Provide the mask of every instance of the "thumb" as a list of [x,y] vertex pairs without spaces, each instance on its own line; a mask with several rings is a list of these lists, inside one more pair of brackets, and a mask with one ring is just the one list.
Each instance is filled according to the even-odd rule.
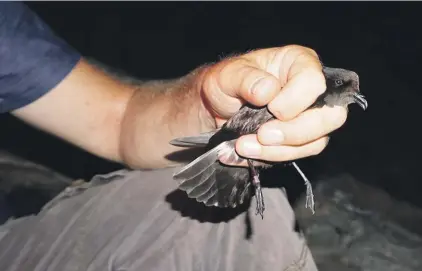
[[231,117],[240,107],[243,101],[250,103],[256,106],[263,106],[269,103],[281,89],[281,85],[278,79],[271,74],[263,70],[253,66],[246,60],[240,58],[238,59],[232,59],[218,64],[210,70],[208,75],[205,79],[204,84],[204,93],[208,100],[211,106],[221,117],[226,118]]

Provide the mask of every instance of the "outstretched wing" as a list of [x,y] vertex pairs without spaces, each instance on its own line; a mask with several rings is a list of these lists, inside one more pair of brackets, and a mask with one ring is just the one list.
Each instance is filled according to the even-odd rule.
[[[218,161],[218,156],[223,155],[231,162],[235,162],[241,159],[236,153],[234,148],[235,140],[223,142],[199,157],[184,167],[172,177],[179,182],[179,189],[185,191],[190,198],[194,198],[199,202],[201,202],[208,206],[225,207],[234,207],[246,201],[251,195],[252,190],[250,186],[249,175],[249,168],[225,166]],[[186,137],[182,140],[186,143]],[[199,142],[196,138],[194,141]]]

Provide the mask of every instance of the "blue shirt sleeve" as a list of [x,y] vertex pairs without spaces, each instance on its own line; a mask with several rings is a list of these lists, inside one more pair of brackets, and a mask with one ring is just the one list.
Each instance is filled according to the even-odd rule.
[[80,54],[63,40],[57,36],[53,32],[42,20],[24,4],[20,2],[6,2],[0,1],[0,113],[8,112],[19,108],[29,104],[38,99],[52,89],[66,77],[81,58]]

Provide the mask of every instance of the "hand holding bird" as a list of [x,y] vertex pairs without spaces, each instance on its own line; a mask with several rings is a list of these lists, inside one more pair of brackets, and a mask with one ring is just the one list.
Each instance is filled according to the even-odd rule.
[[[266,106],[270,112],[275,118],[259,128],[256,134],[250,134],[240,137],[236,142],[236,151],[242,156],[260,160],[277,162],[288,161],[319,154],[326,146],[328,139],[326,135],[342,126],[346,120],[347,110],[341,106],[317,108],[307,110],[326,89],[326,84],[320,60],[314,51],[305,47],[293,45],[283,47],[257,50],[240,56],[229,58],[209,67],[203,78],[201,88],[204,107],[204,115],[209,116],[207,121],[210,131],[220,127],[238,111],[243,104],[248,104],[259,107]],[[245,161],[242,166],[247,166]]]
[[[218,129],[204,134],[174,139],[171,144],[184,147],[204,147],[208,151],[184,167],[173,177],[180,182],[179,188],[186,191],[188,196],[208,206],[227,207],[235,207],[251,197],[254,191],[257,202],[257,211],[262,217],[265,207],[257,168],[271,167],[274,162],[292,161],[299,158],[317,154],[324,149],[327,143],[327,134],[341,126],[346,119],[347,106],[352,103],[357,103],[365,110],[368,104],[359,89],[359,77],[355,72],[343,69],[322,67],[315,53],[307,48],[293,46],[277,50],[271,49],[255,51],[239,58],[234,58],[213,67],[205,77],[202,96],[207,113],[213,118]],[[313,212],[313,197],[311,185],[295,163],[292,162],[304,179],[307,186],[308,203]],[[231,116],[231,109],[242,106],[235,114]],[[228,80],[231,71],[233,80]],[[246,165],[249,169],[241,168]],[[307,86],[307,82],[314,83]],[[322,74],[322,83],[319,75]]]

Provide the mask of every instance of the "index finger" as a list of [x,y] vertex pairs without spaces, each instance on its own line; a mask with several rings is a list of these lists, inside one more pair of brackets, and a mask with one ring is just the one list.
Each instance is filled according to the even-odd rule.
[[287,71],[286,82],[282,90],[268,105],[268,109],[280,120],[288,120],[292,119],[304,111],[315,102],[315,101],[326,89],[326,84],[324,75],[322,71],[322,66],[316,53],[308,48],[304,47],[296,46],[284,54],[281,64],[280,71]]

